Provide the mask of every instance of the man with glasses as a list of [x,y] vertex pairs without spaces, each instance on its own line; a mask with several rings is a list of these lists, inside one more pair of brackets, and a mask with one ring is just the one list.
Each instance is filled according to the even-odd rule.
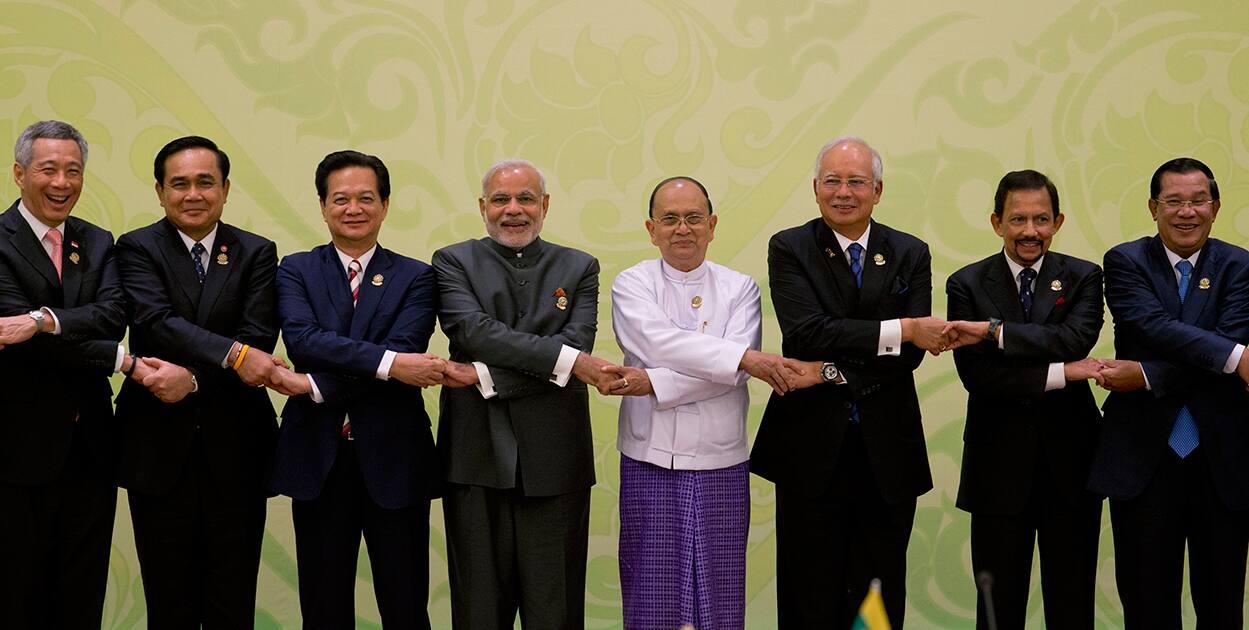
[[883,189],[881,156],[861,139],[843,136],[825,145],[818,154],[812,186],[821,217],[772,236],[768,252],[769,286],[783,338],[783,355],[807,361],[812,367],[802,378],[814,379],[815,386],[782,396],[775,392],[767,404],[751,457],[751,470],[776,484],[778,627],[782,628],[847,628],[875,578],[880,580],[889,621],[900,629],[905,611],[906,554],[918,496],[932,488],[914,376],[925,351],[937,353],[946,347],[945,321],[931,317],[931,257],[926,243],[871,220]]
[[718,220],[704,186],[690,177],[673,177],[658,183],[650,198],[647,231],[661,258],[642,262],[618,274],[612,289],[612,326],[624,355],[624,366],[609,370],[620,377],[611,393],[628,396],[620,404],[617,448],[621,451],[619,561],[625,628],[675,628],[687,625],[708,630],[744,627],[745,606],[745,558],[750,508],[746,416],[750,402],[746,382],[752,374],[768,382],[779,394],[789,392],[804,369],[797,362],[761,352],[760,294],[752,278],[705,259]]
[[1127,628],[1180,628],[1185,546],[1189,555],[1190,588],[1199,627],[1238,628],[1242,625],[1246,559],[1249,542],[1249,404],[1244,387],[1249,378],[1249,358],[1244,351],[1249,328],[1249,252],[1209,236],[1220,206],[1219,188],[1208,165],[1186,156],[1162,164],[1151,178],[1148,208],[1157,225],[1157,235],[1121,244],[1107,252],[1104,260],[1106,301],[1114,320],[1116,356],[1101,372],[1105,387],[1111,391],[1103,408],[1105,422],[1091,472],[1090,489],[1109,496],[1116,560],[1116,580]]

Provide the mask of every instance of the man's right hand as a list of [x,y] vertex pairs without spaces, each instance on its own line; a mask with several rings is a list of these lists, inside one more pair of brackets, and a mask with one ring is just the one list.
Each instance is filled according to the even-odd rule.
[[916,346],[931,353],[935,356],[946,350],[952,339],[947,328],[947,322],[939,318],[929,316],[917,318],[905,318],[901,320],[902,336],[902,342],[910,342]]
[[406,384],[423,388],[444,383],[445,361],[436,355],[425,353],[397,353],[389,371],[389,376]]
[[267,386],[280,394],[287,396],[294,396],[308,394],[312,391],[310,379],[306,374],[297,373],[285,367],[276,366],[270,372]]
[[473,365],[446,360],[442,384],[444,387],[459,388],[479,383],[479,376],[476,369]]
[[595,357],[583,351],[577,355],[577,357],[572,368],[572,375],[587,384],[594,387],[603,395],[611,395],[613,386],[617,380],[614,374],[603,371],[602,367],[615,365],[607,361]]
[[747,349],[738,365],[739,369],[744,370],[752,376],[766,382],[779,395],[783,395],[787,392],[798,388],[800,378],[808,371],[802,362],[768,353]]
[[271,370],[276,367],[289,368],[284,359],[272,355],[254,347],[249,347],[241,365],[236,370],[240,379],[249,386],[264,386],[269,382]]
[[1080,381],[1089,379],[1093,379],[1099,386],[1104,386],[1106,377],[1101,371],[1107,366],[1103,360],[1091,357],[1076,361],[1070,362],[1064,364],[1064,373],[1066,381]]
[[139,360],[152,370],[140,382],[163,402],[168,403],[177,403],[195,390],[195,385],[190,371],[183,367],[154,357],[145,357]]

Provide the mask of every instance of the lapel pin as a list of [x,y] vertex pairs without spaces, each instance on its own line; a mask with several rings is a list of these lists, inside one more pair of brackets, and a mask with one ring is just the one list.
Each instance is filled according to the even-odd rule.
[[216,259],[216,263],[223,266],[228,265],[229,261],[228,257],[226,253],[219,253]]
[[69,259],[72,264],[78,264],[80,260],[80,255],[76,252],[70,252]]
[[1199,281],[1198,285],[1199,289],[1206,290],[1210,288],[1211,284],[1209,278],[1202,277]]
[[556,297],[555,304],[556,307],[561,310],[565,310],[568,306],[568,301],[565,290],[561,287],[556,289],[553,295]]
[[882,266],[886,264],[886,261],[882,254],[878,253],[873,256],[874,264],[878,266]]
[[829,258],[833,258],[835,254],[831,248],[825,248],[825,252]]
[[1058,280],[1054,280],[1050,286],[1050,290],[1056,292],[1061,291],[1063,287],[1062,283]]
[[79,244],[74,240],[70,240],[70,246],[75,249],[79,248]]
[[373,286],[382,286],[384,279],[383,274],[377,274],[372,277],[371,282]]
[[701,307],[703,301],[702,296],[696,295],[692,298],[691,303],[692,307],[696,309]]

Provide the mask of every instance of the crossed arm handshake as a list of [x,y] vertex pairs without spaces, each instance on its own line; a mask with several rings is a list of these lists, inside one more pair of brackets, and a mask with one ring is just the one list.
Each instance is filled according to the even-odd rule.
[[[767,383],[779,395],[822,382],[820,361],[805,362],[747,348],[737,368]],[[572,369],[573,376],[594,387],[603,395],[634,396],[646,396],[654,392],[647,370],[641,368],[617,365],[583,352],[578,357]]]

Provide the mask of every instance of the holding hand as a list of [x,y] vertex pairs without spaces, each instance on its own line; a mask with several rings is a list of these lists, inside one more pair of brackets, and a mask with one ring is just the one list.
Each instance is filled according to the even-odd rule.
[[146,366],[148,372],[140,382],[163,402],[168,403],[177,403],[195,390],[196,384],[190,371],[183,367],[154,357],[144,357],[140,360],[141,366],[136,367],[134,378],[138,378],[141,369]]
[[1106,375],[1101,371],[1107,366],[1103,360],[1091,357],[1077,361],[1069,362],[1064,364],[1064,372],[1066,381],[1078,381],[1092,379],[1100,386],[1105,387]]
[[446,361],[434,354],[398,353],[390,368],[389,376],[406,384],[421,387],[443,384]]
[[1127,360],[1106,359],[1102,361],[1103,366],[1099,373],[1102,377],[1102,381],[1098,383],[1105,389],[1116,392],[1128,392],[1143,389],[1145,385],[1145,378],[1141,364],[1135,361]]
[[946,350],[952,350],[962,347],[976,344],[988,340],[988,332],[989,322],[973,322],[960,320],[948,322],[942,331],[946,338]]
[[591,355],[583,351],[579,353],[574,363],[572,370],[573,375],[588,385],[594,386],[602,395],[611,395],[614,387],[620,382],[612,373],[605,372],[602,368],[614,365],[609,362]]
[[442,383],[443,387],[459,388],[477,384],[479,381],[479,376],[476,369],[473,365],[446,360]]
[[[34,319],[25,314],[6,317],[0,317],[0,350],[6,345],[14,345],[30,339],[36,334],[38,325]],[[51,326],[50,317],[47,325]]]
[[234,359],[237,365],[232,364],[240,379],[246,384],[252,386],[263,386],[269,382],[270,372],[276,367],[289,368],[284,359],[272,355],[254,347],[244,346],[239,353],[247,352],[242,357],[242,361],[238,364],[238,358]]
[[947,322],[939,318],[929,316],[918,318],[905,318],[901,320],[902,332],[902,341],[911,343],[929,352],[935,356],[948,348],[951,339],[947,332]]
[[307,375],[294,372],[288,368],[276,365],[269,373],[269,380],[265,383],[268,387],[285,396],[295,396],[311,393],[311,382]]
[[632,367],[620,366],[608,364],[600,368],[602,372],[618,379],[608,393],[612,395],[627,396],[645,396],[653,393],[653,388],[648,373],[644,369]]
[[738,365],[739,369],[744,370],[752,376],[766,382],[779,395],[783,395],[787,392],[798,388],[799,381],[806,371],[802,362],[772,354],[760,352],[752,349],[747,349]]

